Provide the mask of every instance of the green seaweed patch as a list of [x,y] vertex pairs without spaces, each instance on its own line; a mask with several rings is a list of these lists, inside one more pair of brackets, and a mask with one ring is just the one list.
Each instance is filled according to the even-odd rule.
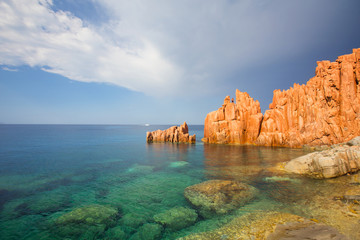
[[62,225],[72,223],[82,223],[90,225],[101,224],[101,223],[108,224],[112,222],[117,218],[118,214],[118,209],[112,207],[95,204],[91,205],[90,205],[78,208],[59,217],[56,221],[56,223]]
[[95,204],[75,209],[69,212],[62,215],[55,220],[55,224],[56,228],[55,231],[58,235],[63,236],[82,239],[93,239],[100,235],[104,232],[106,228],[110,227],[115,226],[116,222],[119,217],[119,212],[117,208]]
[[188,186],[199,182],[199,179],[189,177],[185,175],[177,173],[163,173],[157,172],[139,178],[122,185],[111,187],[109,193],[104,200],[104,201],[114,206],[121,206],[124,214],[133,213],[138,215],[145,219],[152,218],[155,214],[176,206],[184,206],[188,205],[183,195],[184,189]]
[[[44,224],[45,220],[44,216],[38,215],[26,215],[18,218],[5,221],[0,221],[0,238],[3,239],[29,239],[31,238],[26,238],[24,237],[29,235],[29,229],[33,230],[32,231],[32,234],[34,234],[34,229],[39,228],[45,228]],[[47,239],[45,238],[32,238],[35,239]],[[52,238],[47,238],[50,239]]]
[[161,225],[153,223],[147,223],[140,227],[136,233],[131,236],[130,240],[151,240],[160,239],[162,234],[163,228]]
[[52,191],[41,192],[33,195],[22,198],[15,199],[6,203],[3,210],[2,215],[10,218],[14,218],[19,217],[25,215],[32,215],[37,214],[46,215],[59,211],[64,208],[68,206],[70,203],[68,194],[61,189],[57,189]]
[[105,233],[105,239],[108,240],[124,240],[129,239],[124,231],[121,226],[116,226],[116,227],[108,229]]
[[97,193],[96,189],[92,186],[83,186],[82,188],[80,187],[73,188],[71,192],[72,192],[71,197],[70,195],[71,202],[73,206],[81,206],[94,204],[98,202],[97,197]]
[[69,198],[67,193],[62,190],[54,190],[56,191],[42,192],[43,193],[37,195],[28,202],[29,206],[30,209],[32,213],[39,214],[50,213],[58,211],[63,208],[69,205]]
[[195,210],[189,208],[181,207],[176,207],[161,213],[157,214],[154,216],[154,220],[159,223],[172,230],[179,230],[187,227],[193,225],[196,221],[198,217],[198,215]]
[[127,226],[135,229],[147,222],[149,219],[150,218],[145,218],[147,217],[141,214],[133,213],[127,213],[121,218],[120,223]]

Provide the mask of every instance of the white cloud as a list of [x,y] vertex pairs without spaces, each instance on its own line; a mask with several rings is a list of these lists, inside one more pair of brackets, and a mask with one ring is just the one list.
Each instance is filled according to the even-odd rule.
[[[331,9],[326,8],[326,14],[320,12],[324,2],[302,1],[253,1],[248,0],[236,1],[197,1],[135,0],[131,1],[111,0],[95,0],[106,9],[111,20],[99,26],[86,23],[68,12],[50,10],[53,2],[45,0],[5,0],[0,3],[0,64],[10,66],[28,65],[41,67],[45,71],[60,74],[74,80],[89,82],[105,82],[153,95],[191,94],[216,90],[230,80],[236,72],[251,66],[255,66],[274,61],[280,58],[298,54],[321,40],[322,34],[333,30],[329,22],[338,7],[338,3],[333,3]],[[238,85],[247,84],[244,79],[239,81]]]
[[10,68],[3,66],[1,69],[5,71],[16,72],[18,71],[18,69],[12,68]]
[[[41,67],[45,71],[60,74],[71,79],[86,82],[102,82],[114,84],[133,90],[156,94],[160,92],[160,85],[167,89],[178,83],[180,70],[165,58],[152,43],[137,36],[127,36],[121,32],[117,32],[117,38],[128,38],[135,43],[129,43],[119,44],[116,40],[108,37],[105,28],[87,26],[78,18],[67,12],[59,11],[55,12],[51,10],[51,1],[22,0],[0,2],[0,13],[1,17],[0,24],[0,64],[10,66],[28,65]],[[112,23],[114,27],[119,27],[117,23]]]

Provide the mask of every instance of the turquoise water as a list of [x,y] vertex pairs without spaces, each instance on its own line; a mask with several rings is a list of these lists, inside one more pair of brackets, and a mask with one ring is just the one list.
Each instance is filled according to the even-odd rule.
[[[197,144],[169,144],[159,143],[147,144],[145,140],[146,132],[158,129],[165,129],[170,126],[100,125],[0,125],[0,239],[174,239],[193,233],[213,230],[227,223],[234,217],[253,210],[281,210],[312,218],[312,212],[297,203],[320,189],[324,189],[326,183],[307,179],[291,179],[281,176],[279,181],[271,167],[298,156],[305,154],[304,150],[296,149],[225,145],[204,145],[200,140],[203,135],[203,126],[189,126],[190,132],[197,135]],[[248,204],[237,211],[207,219],[198,218],[192,225],[179,229],[170,228],[157,223],[154,219],[155,215],[176,207],[193,208],[183,196],[184,188],[210,179],[227,179],[238,180],[249,184],[260,190],[260,195]]]

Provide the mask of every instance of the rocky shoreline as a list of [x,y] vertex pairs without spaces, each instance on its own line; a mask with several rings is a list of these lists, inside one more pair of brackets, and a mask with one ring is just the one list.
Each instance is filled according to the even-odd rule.
[[[184,191],[184,196],[203,218],[212,218],[230,212],[235,212],[234,219],[214,230],[191,234],[178,239],[184,240],[199,239],[259,239],[263,240],[308,239],[333,239],[342,240],[359,239],[360,235],[357,230],[360,217],[360,176],[357,172],[360,168],[360,136],[347,142],[326,147],[320,151],[316,151],[282,164],[283,167],[276,170],[267,169],[263,170],[271,172],[271,176],[262,180],[280,188],[289,188],[289,191],[294,191],[294,196],[286,196],[290,199],[285,199],[282,190],[277,193],[276,187],[269,196],[275,200],[282,202],[291,209],[289,212],[283,209],[277,209],[264,211],[258,210],[257,199],[262,198],[262,191],[243,182],[232,180],[210,180],[187,187]],[[313,187],[302,189],[303,182],[314,181],[312,178],[323,179],[314,183]],[[293,210],[299,208],[299,215]],[[302,191],[307,196],[301,196]],[[328,186],[322,189],[321,185]]]
[[294,159],[285,164],[284,168],[287,172],[292,173],[303,175],[314,178],[320,179],[337,177],[342,175],[354,173],[360,170],[360,144],[353,145],[360,142],[360,136],[350,141],[342,144],[333,145],[324,150],[308,154]]

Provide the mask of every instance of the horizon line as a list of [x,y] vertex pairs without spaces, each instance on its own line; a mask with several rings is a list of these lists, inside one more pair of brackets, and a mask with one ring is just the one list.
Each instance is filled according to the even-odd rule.
[[[156,124],[152,124],[146,125],[149,123],[141,123],[137,124],[131,123],[0,123],[0,125],[113,125],[111,126],[118,125],[137,126],[152,126],[167,125],[172,125],[170,126],[178,125],[182,125],[180,124],[172,124],[166,123]],[[189,125],[205,125],[203,124],[192,124],[186,123]]]

